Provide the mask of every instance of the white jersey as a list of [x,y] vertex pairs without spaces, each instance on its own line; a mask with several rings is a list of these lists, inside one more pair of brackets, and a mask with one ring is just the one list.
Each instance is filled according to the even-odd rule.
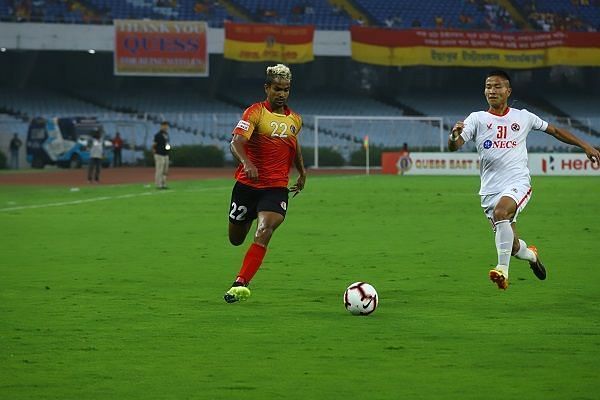
[[498,115],[485,111],[472,112],[464,121],[464,126],[461,136],[465,141],[474,140],[479,155],[481,184],[479,195],[487,195],[502,192],[511,184],[522,183],[530,184],[526,143],[527,136],[532,129],[546,131],[548,123],[529,111],[509,108],[503,115]]

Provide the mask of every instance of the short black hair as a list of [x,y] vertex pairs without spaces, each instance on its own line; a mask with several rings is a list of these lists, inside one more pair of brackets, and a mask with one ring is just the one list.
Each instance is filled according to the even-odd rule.
[[162,126],[169,126],[169,122],[167,121],[163,121],[159,124]]
[[486,79],[492,76],[499,76],[507,80],[509,84],[509,87],[511,87],[511,81],[510,77],[507,72],[506,72],[502,70],[494,70],[492,71],[491,71],[487,74]]

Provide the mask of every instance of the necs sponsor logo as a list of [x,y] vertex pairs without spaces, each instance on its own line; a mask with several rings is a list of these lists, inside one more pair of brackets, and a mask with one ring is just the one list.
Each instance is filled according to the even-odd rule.
[[516,148],[518,144],[516,140],[486,140],[483,144],[484,149],[509,149]]

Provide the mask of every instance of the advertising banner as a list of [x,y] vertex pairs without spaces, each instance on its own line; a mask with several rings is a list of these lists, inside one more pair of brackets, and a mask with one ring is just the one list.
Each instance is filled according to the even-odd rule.
[[115,35],[114,68],[115,75],[170,76],[185,76],[194,77],[209,76],[209,62],[207,50],[207,26],[205,22],[195,21],[166,21],[144,20],[114,20]]
[[[397,152],[382,153],[382,173],[387,174],[420,175],[479,175],[479,159],[476,153],[449,152],[445,153],[426,153],[412,152],[408,155]],[[535,153],[529,155],[529,169],[532,176],[600,176],[600,165],[594,164],[582,153]]]
[[479,159],[477,153],[458,153],[410,153],[410,162],[404,161],[398,166],[399,171],[402,171],[404,175],[479,175]]
[[529,168],[532,175],[554,175],[575,175],[600,176],[600,164],[592,164],[585,154],[581,153],[552,153],[550,154],[529,154]]
[[225,28],[224,57],[233,60],[249,62],[256,62],[273,61],[289,64],[310,62],[314,60],[313,46],[314,26],[292,26],[261,24],[243,24],[227,22]]
[[356,61],[378,65],[393,66],[427,65],[432,66],[500,67],[507,68],[537,68],[557,65],[580,66],[600,66],[600,32],[497,32],[417,29],[401,30],[352,26],[351,31],[352,58]]

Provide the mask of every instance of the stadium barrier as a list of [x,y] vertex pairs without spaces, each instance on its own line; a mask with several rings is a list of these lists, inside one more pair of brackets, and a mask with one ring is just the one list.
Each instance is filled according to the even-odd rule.
[[[386,157],[382,166],[382,173],[409,175],[479,175],[479,156],[475,153],[447,153],[417,152],[410,153],[408,157],[401,157],[399,152],[397,157]],[[600,164],[594,164],[582,153],[538,153],[529,155],[528,167],[532,176],[570,176],[574,175],[585,176],[600,176]]]

